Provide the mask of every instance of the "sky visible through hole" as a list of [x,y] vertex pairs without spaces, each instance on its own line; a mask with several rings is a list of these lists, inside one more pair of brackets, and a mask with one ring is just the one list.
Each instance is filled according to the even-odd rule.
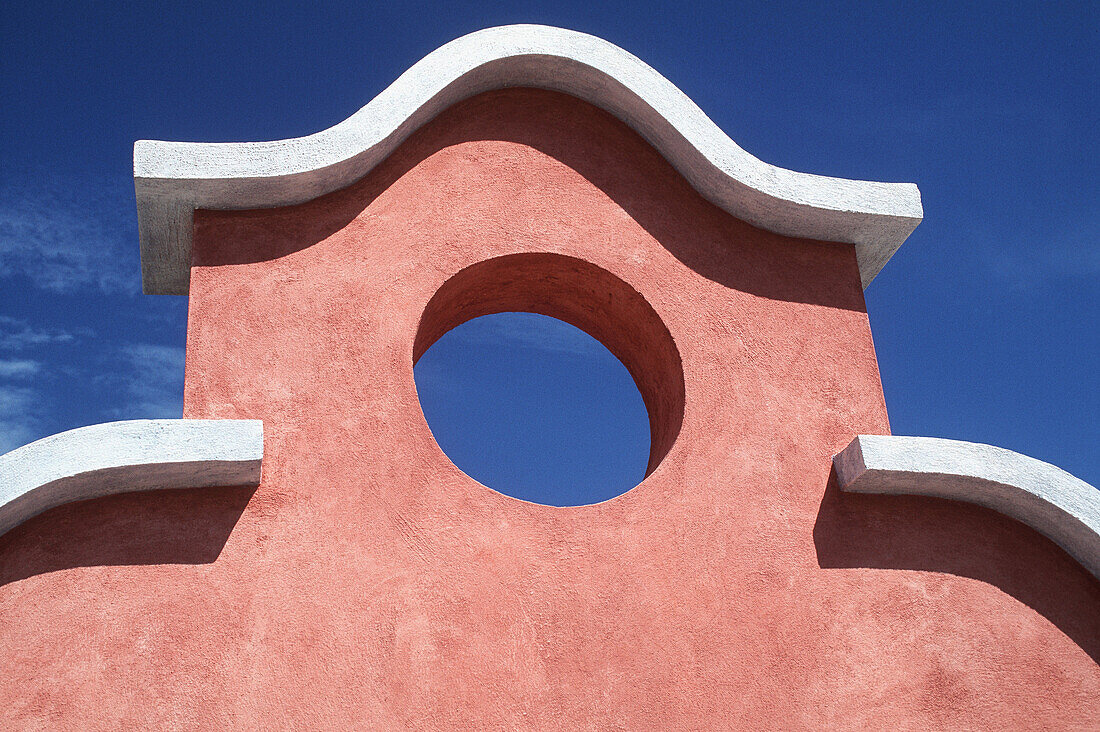
[[481,483],[515,498],[556,506],[589,504],[607,500],[632,488],[644,478],[650,450],[649,420],[642,397],[624,365],[599,342],[578,328],[553,318],[529,313],[502,313],[473,319],[449,331],[422,355],[415,368],[417,389],[424,414],[438,444],[459,468]]

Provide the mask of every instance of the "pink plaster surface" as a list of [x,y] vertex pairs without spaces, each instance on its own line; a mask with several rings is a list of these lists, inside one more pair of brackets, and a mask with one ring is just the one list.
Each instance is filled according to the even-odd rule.
[[[185,417],[265,420],[264,480],[255,492],[231,488],[114,497],[55,509],[0,538],[0,712],[11,729],[436,729],[1091,728],[1100,717],[1100,583],[1035,531],[984,509],[940,500],[840,494],[830,476],[831,457],[859,433],[890,432],[853,246],[784,238],[752,228],[702,200],[648,145],[614,118],[573,98],[542,91],[508,90],[468,99],[421,130],[370,176],[344,191],[286,210],[197,212],[188,335]],[[413,380],[413,353],[491,298],[555,311],[599,336],[633,371],[657,425],[652,471],[638,487],[603,504],[568,509],[529,504],[498,494],[462,474],[437,447],[420,410]],[[488,260],[527,253],[562,257],[513,259],[536,286],[513,289],[518,269],[489,264],[455,275]],[[630,324],[646,303],[665,328]],[[424,312],[448,281],[455,297]],[[590,286],[606,295],[603,300],[566,294]],[[581,273],[538,278],[557,265]]]

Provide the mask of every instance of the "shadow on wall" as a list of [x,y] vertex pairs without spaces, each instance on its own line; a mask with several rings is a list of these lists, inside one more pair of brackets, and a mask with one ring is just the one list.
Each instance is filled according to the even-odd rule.
[[[682,263],[704,277],[734,289],[777,300],[808,303],[864,312],[865,304],[853,245],[791,238],[754,228],[707,201],[644,139],[612,115],[592,105],[561,93],[535,89],[517,88],[484,93],[454,105],[412,135],[361,181],[307,204],[259,211],[196,211],[195,228],[218,224],[217,251],[202,250],[200,244],[209,237],[195,236],[194,265],[243,264],[281,257],[311,246],[341,230],[396,181],[439,150],[467,142],[492,140],[518,143],[534,148],[576,171],[602,191]],[[263,228],[262,236],[248,235],[253,219]],[[847,271],[836,272],[839,263]]]
[[994,586],[1047,618],[1100,664],[1100,582],[1053,542],[1027,526],[990,509],[946,499],[915,496],[892,496],[841,492],[833,470],[823,498],[813,532],[819,566],[823,568],[865,568],[940,572],[975,579]]
[[216,560],[256,489],[252,487],[219,487],[128,493],[63,505],[42,513],[0,537],[0,587],[33,576],[75,567],[174,564],[208,564]]

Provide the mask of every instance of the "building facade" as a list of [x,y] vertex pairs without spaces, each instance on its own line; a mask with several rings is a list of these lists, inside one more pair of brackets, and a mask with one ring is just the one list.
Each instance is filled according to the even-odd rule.
[[[135,163],[146,292],[189,296],[184,413],[180,424],[130,423],[32,445],[0,458],[0,530],[0,708],[13,729],[555,729],[1088,728],[1100,719],[1100,510],[1095,489],[1038,461],[994,448],[937,440],[892,437],[862,291],[924,215],[915,186],[838,180],[777,169],[746,154],[659,74],[611,44],[560,29],[523,26],[485,30],[436,50],[347,122],[308,138],[243,146],[138,142]],[[571,322],[603,342],[629,369],[650,412],[652,450],[645,480],[603,504],[556,509],[506,497],[465,476],[436,445],[418,403],[412,365],[438,337],[472,317],[503,311],[532,311]]]

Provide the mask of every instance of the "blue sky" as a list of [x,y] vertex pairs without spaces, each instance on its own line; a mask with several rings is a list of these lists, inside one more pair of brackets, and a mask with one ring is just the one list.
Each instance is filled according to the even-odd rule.
[[[59,430],[112,419],[180,416],[186,309],[184,298],[141,296],[131,169],[132,143],[139,138],[216,141],[273,139],[308,134],[344,119],[430,50],[468,31],[509,22],[542,22],[597,34],[633,52],[675,82],[739,144],[770,163],[811,173],[918,183],[927,218],[865,293],[894,433],[950,437],[1004,446],[1056,464],[1100,486],[1100,189],[1097,180],[1100,140],[1100,14],[1091,3],[736,4],[552,3],[312,3],[300,5],[225,3],[14,3],[5,8],[0,30],[0,452]],[[577,389],[577,372],[616,377],[598,349],[542,358],[548,347],[531,333],[584,340],[521,317],[452,337],[452,374],[461,388],[487,394],[506,387],[460,376],[478,358],[501,358],[553,405]],[[580,442],[607,429],[607,423],[562,413],[546,423],[575,427]],[[607,449],[637,450],[637,420],[622,407],[623,440]],[[474,429],[473,416],[452,405],[446,429]],[[576,459],[604,489],[616,480],[594,474],[596,459]],[[490,467],[508,462],[488,450],[481,457]],[[539,458],[529,445],[511,454]]]
[[649,422],[643,399],[625,367],[601,343],[575,327],[550,317],[526,313],[508,313],[479,317],[452,330],[430,347],[416,364],[415,375],[421,406],[437,441],[454,463],[480,482],[518,498],[557,505],[577,505],[607,500],[632,488],[643,480],[649,457]]

